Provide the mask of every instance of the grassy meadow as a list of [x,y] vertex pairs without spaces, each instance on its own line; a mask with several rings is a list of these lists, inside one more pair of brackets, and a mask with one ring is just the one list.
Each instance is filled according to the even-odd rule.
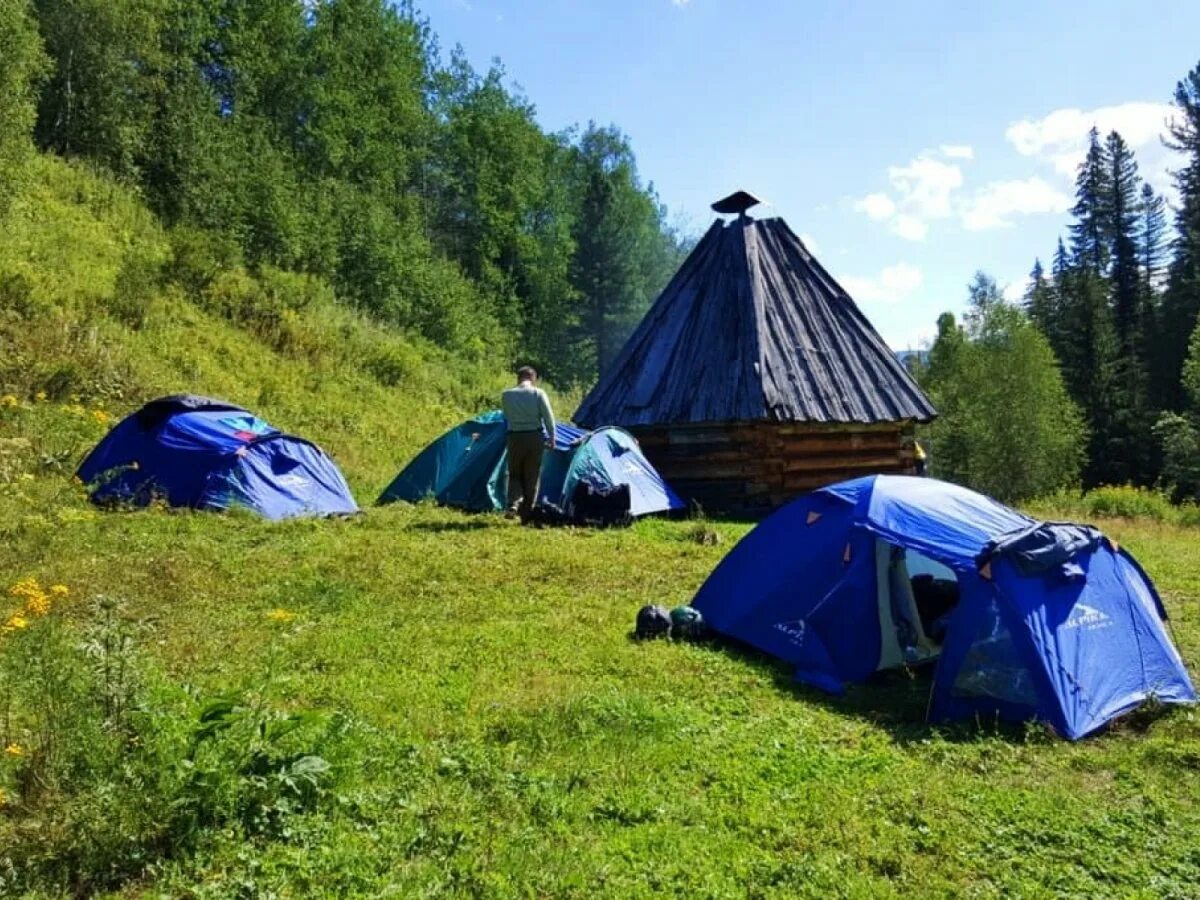
[[[1200,896],[1200,724],[1192,710],[1133,717],[1107,734],[1072,745],[1035,728],[980,722],[934,728],[923,723],[929,673],[895,672],[836,700],[793,684],[783,666],[720,644],[636,643],[628,637],[639,605],[684,603],[748,525],[650,520],[620,531],[528,530],[497,516],[470,516],[426,506],[369,507],[399,466],[430,438],[493,396],[504,376],[455,360],[349,313],[295,275],[209,271],[201,249],[159,232],[131,197],[63,164],[43,161],[40,201],[17,208],[22,236],[0,243],[0,395],[0,611],[10,624],[0,635],[0,892],[36,896],[435,896],[494,897]],[[281,522],[163,510],[106,513],[91,508],[71,475],[80,457],[114,420],[150,397],[183,389],[228,397],[323,445],[343,467],[366,514],[349,520]],[[1178,517],[1103,518],[1097,523],[1136,554],[1162,590],[1183,657],[1200,661],[1200,531]],[[22,602],[39,596],[49,608],[14,627]],[[176,260],[166,284],[144,276],[165,259]]]
[[[123,597],[129,619],[147,623],[137,653],[159,682],[154,697],[180,723],[194,719],[203,700],[239,691],[274,710],[341,717],[341,732],[321,745],[333,769],[321,797],[270,835],[250,836],[231,823],[210,832],[185,857],[160,859],[123,891],[177,895],[634,896],[663,892],[697,896],[1086,895],[1193,896],[1200,871],[1200,810],[1193,784],[1200,761],[1200,729],[1192,712],[1179,711],[1074,745],[1025,729],[982,723],[935,729],[922,724],[928,674],[896,674],[835,700],[792,685],[783,667],[724,647],[629,640],[632,615],[643,602],[683,603],[745,526],[715,525],[721,545],[702,544],[695,523],[646,521],[627,531],[529,531],[495,516],[469,516],[428,507],[390,507],[348,521],[269,524],[252,519],[159,511],[96,515],[62,479],[40,477],[5,502],[0,572],[68,586],[71,594],[54,614],[76,622],[91,594]],[[1200,543],[1195,532],[1168,525],[1113,521],[1103,526],[1137,554],[1164,590],[1184,656],[1200,658]],[[55,828],[54,812],[12,809],[0,824],[30,849],[38,828]],[[72,803],[124,806],[96,786]]]

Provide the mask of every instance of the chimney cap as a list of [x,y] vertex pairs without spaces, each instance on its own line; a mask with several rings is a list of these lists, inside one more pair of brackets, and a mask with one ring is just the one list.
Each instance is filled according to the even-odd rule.
[[744,190],[739,190],[712,203],[711,207],[715,212],[725,214],[743,214],[749,209],[765,201]]

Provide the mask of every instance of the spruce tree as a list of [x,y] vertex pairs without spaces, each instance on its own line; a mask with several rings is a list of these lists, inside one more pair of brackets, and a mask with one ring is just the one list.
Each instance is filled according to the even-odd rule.
[[1147,183],[1142,186],[1140,217],[1137,237],[1140,271],[1139,309],[1143,325],[1142,352],[1145,364],[1149,396],[1153,401],[1150,406],[1162,407],[1162,397],[1170,397],[1170,384],[1162,384],[1163,368],[1160,363],[1160,348],[1164,341],[1161,302],[1163,278],[1166,254],[1166,235],[1167,225],[1165,200]]
[[1029,284],[1024,297],[1024,307],[1032,323],[1041,330],[1050,342],[1051,346],[1056,348],[1061,331],[1059,320],[1056,293],[1046,276],[1040,259],[1036,259],[1029,277]]
[[1106,140],[1104,157],[1108,167],[1107,194],[1102,203],[1104,240],[1109,261],[1113,296],[1114,318],[1123,353],[1141,363],[1141,324],[1139,312],[1140,278],[1137,236],[1139,227],[1141,182],[1134,156],[1118,132],[1112,131]]
[[1184,398],[1180,383],[1180,374],[1187,354],[1189,338],[1196,326],[1200,303],[1200,63],[1176,87],[1174,98],[1176,116],[1169,129],[1168,146],[1185,156],[1183,166],[1173,174],[1179,197],[1175,220],[1176,230],[1166,289],[1163,300],[1158,344],[1156,351],[1159,367],[1157,382],[1162,392],[1165,407],[1177,410],[1183,408]]
[[1061,235],[1058,240],[1056,250],[1052,262],[1052,276],[1057,283],[1061,278],[1071,267],[1070,257],[1067,251]]
[[1107,215],[1113,317],[1119,343],[1115,369],[1113,428],[1107,451],[1112,457],[1108,465],[1114,480],[1151,485],[1157,478],[1157,456],[1150,435],[1156,415],[1151,397],[1150,356],[1149,343],[1151,319],[1141,264],[1142,252],[1139,242],[1143,226],[1142,184],[1132,152],[1118,133],[1113,131],[1106,141],[1106,155],[1110,173],[1108,188],[1110,193],[1104,205]]
[[1165,199],[1157,194],[1149,183],[1143,183],[1141,191],[1139,224],[1137,238],[1142,278],[1152,290],[1156,289],[1162,273],[1166,254],[1165,239],[1167,224]]
[[1108,216],[1106,202],[1111,194],[1111,173],[1097,128],[1093,127],[1089,133],[1088,151],[1079,169],[1076,180],[1076,202],[1072,210],[1074,221],[1070,226],[1071,240],[1071,259],[1073,266],[1084,269],[1096,275],[1107,274],[1110,259],[1107,222]]
[[1089,432],[1087,460],[1084,470],[1084,481],[1087,486],[1128,480],[1122,462],[1112,457],[1113,443],[1124,445],[1124,440],[1114,440],[1114,424],[1118,419],[1119,344],[1108,299],[1109,291],[1105,279],[1085,268],[1075,268],[1063,272],[1056,286],[1060,293],[1062,306],[1061,321],[1063,338],[1059,355],[1064,381],[1071,396],[1083,411]]

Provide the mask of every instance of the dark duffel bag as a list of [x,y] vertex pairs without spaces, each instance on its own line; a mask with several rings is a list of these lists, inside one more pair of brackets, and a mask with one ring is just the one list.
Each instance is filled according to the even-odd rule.
[[629,484],[621,484],[606,488],[594,486],[581,481],[573,491],[570,509],[573,518],[577,523],[597,527],[623,527],[632,524],[630,490]]

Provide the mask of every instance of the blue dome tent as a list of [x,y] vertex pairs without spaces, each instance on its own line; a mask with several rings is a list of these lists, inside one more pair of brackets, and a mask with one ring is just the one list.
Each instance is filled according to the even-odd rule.
[[[384,504],[398,500],[416,502],[431,498],[444,505],[475,511],[496,511],[506,507],[506,423],[501,411],[489,411],[471,419],[445,433],[414,458],[383,492],[377,502]],[[571,512],[570,506],[579,484],[605,489],[628,484],[631,516],[639,516],[685,508],[684,504],[643,456],[635,440],[624,430],[608,427],[588,432],[560,422],[555,429],[554,448],[544,455],[538,501]]]
[[304,439],[282,433],[243,408],[218,400],[186,394],[155,399],[116,425],[91,452],[77,470],[78,477],[90,487],[92,500],[99,504],[126,503],[142,506],[159,497],[174,506],[213,510],[247,508],[273,520],[299,516],[351,514],[359,510],[339,469],[321,449]]
[[793,501],[755,528],[719,563],[692,602],[715,630],[793,664],[797,680],[836,693],[882,669],[937,658],[930,704],[931,720],[953,720],[980,714],[1014,720],[1041,719],[1066,738],[1079,739],[1146,701],[1194,703],[1195,691],[1165,628],[1166,613],[1152,583],[1130,555],[1089,526],[1039,522],[972,491],[932,479],[878,475],[835,484]]

